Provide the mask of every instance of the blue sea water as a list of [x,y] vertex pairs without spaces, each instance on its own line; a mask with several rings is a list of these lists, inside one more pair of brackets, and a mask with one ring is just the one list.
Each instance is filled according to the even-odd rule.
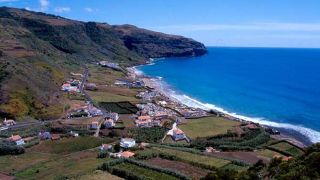
[[169,58],[156,60],[152,65],[144,65],[137,68],[145,74],[154,77],[160,77],[159,81],[168,85],[174,91],[169,91],[173,97],[188,105],[210,109],[217,109],[245,119],[280,128],[285,128],[297,131],[305,135],[313,142],[320,142],[320,49],[259,48],[234,48],[208,47],[208,54],[199,57],[179,58]]

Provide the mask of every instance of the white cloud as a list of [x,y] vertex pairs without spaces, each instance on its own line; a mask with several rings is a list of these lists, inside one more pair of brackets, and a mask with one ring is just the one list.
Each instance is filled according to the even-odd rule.
[[87,12],[91,12],[95,11],[91,8],[88,7],[83,9]]
[[30,11],[33,10],[29,7],[25,7],[26,10]]
[[54,9],[54,12],[61,13],[68,12],[72,9],[68,7],[58,7]]
[[39,0],[40,6],[40,11],[47,11],[49,5],[49,1],[47,0]]
[[218,31],[222,30],[251,31],[319,31],[320,33],[320,24],[295,23],[255,23],[251,24],[208,24],[186,25],[174,25],[162,26],[154,27],[154,29],[164,30],[175,31]]

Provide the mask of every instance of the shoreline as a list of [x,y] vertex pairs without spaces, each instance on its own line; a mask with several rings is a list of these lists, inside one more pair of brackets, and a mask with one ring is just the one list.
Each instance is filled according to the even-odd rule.
[[[208,112],[208,111],[212,110],[218,113],[228,120],[243,122],[247,122],[258,123],[261,127],[266,128],[271,128],[279,131],[281,135],[275,135],[277,136],[272,135],[273,138],[280,140],[286,140],[293,144],[303,148],[307,147],[313,144],[309,137],[298,131],[292,128],[288,128],[276,126],[265,124],[261,124],[259,118],[255,121],[247,117],[224,111],[223,109],[215,106],[211,108],[205,107],[204,104],[188,96],[184,95],[177,94],[173,89],[170,89],[170,86],[165,82],[161,82],[162,77],[152,77],[145,75],[141,71],[137,69],[140,66],[150,65],[154,64],[153,58],[145,64],[131,67],[127,68],[130,78],[139,79],[143,81],[147,87],[149,87],[153,89],[157,92],[169,99],[177,103],[182,104],[190,108],[199,108],[204,110]],[[190,103],[198,103],[198,106],[204,106],[200,107],[190,106]],[[191,102],[187,103],[181,100],[181,96]],[[269,124],[275,123],[273,124],[276,125],[276,122],[271,122],[270,120]],[[180,98],[178,97],[176,96],[180,96]]]

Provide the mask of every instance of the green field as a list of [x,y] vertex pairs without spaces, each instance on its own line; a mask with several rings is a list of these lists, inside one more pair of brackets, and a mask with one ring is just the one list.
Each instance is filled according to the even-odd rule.
[[233,164],[229,164],[225,166],[224,165],[223,169],[234,170],[239,172],[244,171],[248,169],[248,167],[240,166]]
[[48,161],[49,159],[58,157],[58,156],[50,154],[41,153],[31,152],[27,152],[27,153],[19,155],[12,155],[0,156],[0,168],[2,172],[11,173],[21,170],[34,165],[38,163]]
[[14,174],[17,179],[64,179],[68,178],[81,176],[93,172],[96,168],[96,167],[108,159],[100,159],[96,158],[97,151],[82,151],[84,152],[79,152],[66,156],[61,156],[57,158],[53,158],[49,161],[38,163]]
[[269,158],[270,159],[274,158],[275,156],[279,157],[283,157],[283,155],[277,152],[267,149],[262,149],[264,150],[260,150],[256,152],[258,155]]
[[158,172],[156,171],[141,167],[138,166],[130,163],[122,163],[114,166],[112,167],[115,167],[126,170],[141,176],[141,175],[151,179],[164,180],[175,180],[179,178],[177,178],[167,174]]
[[68,138],[64,138],[60,140],[56,141],[45,141],[31,148],[32,151],[49,153],[58,154],[66,154],[70,153],[84,150],[94,148],[99,146],[103,143],[109,143],[113,141],[113,139],[106,138],[102,139],[103,138],[97,138],[90,136],[84,136],[86,137]]
[[298,156],[303,154],[303,151],[292,145],[286,142],[279,142],[281,143],[274,144],[268,147],[271,147],[278,150],[291,154],[294,156]]
[[99,180],[103,179],[108,180],[121,180],[122,178],[115,176],[107,172],[97,170],[91,173],[74,178],[74,179],[81,180]]
[[88,95],[96,102],[98,103],[101,102],[114,102],[127,101],[134,102],[138,101],[138,99],[132,96],[120,95],[115,93],[100,91],[87,91]]
[[230,162],[230,161],[213,157],[199,155],[197,154],[186,152],[172,149],[162,148],[153,148],[156,150],[170,154],[176,156],[184,161],[189,162],[193,162],[201,164],[208,166],[214,166],[212,167],[220,168],[232,162]]
[[239,122],[228,120],[224,118],[218,117],[204,117],[206,118],[192,119],[188,120],[187,123],[179,126],[186,134],[187,136],[191,138],[202,137],[213,136],[219,134],[225,134],[228,130],[233,128],[234,126],[239,125]]
[[100,102],[99,105],[101,107],[107,110],[107,111],[116,112],[120,114],[135,114],[138,110],[138,108],[134,105],[129,102],[125,101],[126,102]]

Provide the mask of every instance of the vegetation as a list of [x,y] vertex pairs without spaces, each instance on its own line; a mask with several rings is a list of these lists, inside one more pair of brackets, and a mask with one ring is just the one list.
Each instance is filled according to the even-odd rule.
[[228,150],[242,150],[251,151],[255,148],[267,143],[270,139],[270,136],[262,129],[259,129],[255,130],[247,130],[244,136],[240,138],[235,134],[230,132],[226,134],[203,138],[196,138],[196,139],[192,141],[191,146],[200,149],[204,149],[209,146],[213,147],[218,148],[225,151]]
[[0,156],[3,155],[9,155],[7,154],[14,155],[21,154],[25,152],[24,148],[21,146],[16,146],[14,142],[10,142],[5,140],[0,140]]
[[84,136],[86,137],[68,138],[64,138],[58,141],[46,141],[36,146],[32,147],[32,150],[37,151],[50,153],[59,154],[66,154],[70,153],[84,150],[98,147],[99,146],[104,143],[109,143],[113,141],[113,139],[106,138],[102,139],[103,138],[97,138],[90,136]]
[[162,127],[151,127],[149,128],[139,128],[130,130],[128,134],[134,138],[137,142],[150,142],[154,143],[157,142],[162,139],[167,131],[168,130]]
[[304,152],[299,148],[285,141],[280,141],[280,142],[272,144],[269,146],[267,147],[271,150],[273,150],[288,156],[292,156],[296,157],[303,154]]
[[181,151],[172,149],[160,148],[153,148],[165,154],[160,155],[161,159],[162,158],[173,160],[177,160],[188,163],[192,164],[192,165],[207,169],[214,169],[222,167],[232,162],[230,162],[230,161],[213,157],[206,156],[192,153],[188,152]]
[[100,165],[100,169],[109,171],[111,173],[127,179],[132,179],[130,178],[139,179],[151,179],[149,178],[156,179],[189,179],[189,178],[182,174],[171,170],[158,167],[154,166],[141,162],[129,159],[119,159],[117,160],[105,163],[101,166]]
[[124,101],[126,102],[100,102],[99,105],[101,107],[107,110],[107,111],[116,112],[120,114],[134,114],[138,111],[137,107],[130,103],[131,102]]
[[223,134],[234,127],[234,126],[239,125],[239,122],[235,121],[228,120],[224,118],[218,117],[203,117],[205,118],[192,119],[188,120],[186,124],[183,124],[179,126],[190,138],[202,137],[215,136],[213,135]]

